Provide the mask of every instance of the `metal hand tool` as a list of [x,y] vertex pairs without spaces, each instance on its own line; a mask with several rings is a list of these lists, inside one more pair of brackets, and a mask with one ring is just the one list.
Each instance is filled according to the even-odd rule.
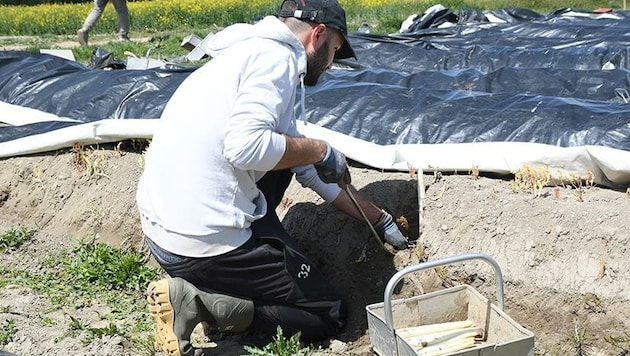
[[351,185],[341,181],[337,183],[347,194],[354,205],[369,227],[373,235],[384,250],[390,252],[385,246],[380,237],[376,231],[363,210],[354,196],[352,192]]

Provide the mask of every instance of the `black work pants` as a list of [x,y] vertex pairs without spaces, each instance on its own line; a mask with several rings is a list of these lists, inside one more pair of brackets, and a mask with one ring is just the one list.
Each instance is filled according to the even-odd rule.
[[171,277],[181,277],[200,288],[213,290],[254,300],[255,308],[254,321],[251,328],[273,334],[279,324],[282,328],[285,336],[289,336],[301,331],[303,341],[314,341],[332,337],[337,334],[344,324],[346,316],[345,306],[341,298],[313,263],[301,253],[282,225],[275,211],[281,201],[292,178],[292,173],[288,170],[269,172],[257,183],[258,187],[264,194],[268,204],[268,213],[261,219],[256,221],[251,225],[252,237],[242,246],[226,254],[205,258],[194,258],[175,255],[163,250],[148,240],[150,249],[158,262]]

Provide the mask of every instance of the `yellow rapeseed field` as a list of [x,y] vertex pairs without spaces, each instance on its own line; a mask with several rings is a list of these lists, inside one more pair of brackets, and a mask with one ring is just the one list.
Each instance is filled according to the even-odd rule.
[[[158,31],[187,28],[205,28],[215,25],[220,27],[239,22],[250,22],[265,15],[274,13],[282,0],[141,0],[128,2],[131,19],[131,25],[135,30]],[[448,8],[456,9],[463,7],[481,9],[496,9],[510,6],[527,8],[542,11],[560,6],[555,1],[545,0],[446,0],[437,2],[433,0],[339,0],[347,12],[350,31],[363,23],[391,28],[397,26],[409,15],[422,13],[428,8],[438,3]],[[74,35],[93,6],[91,0],[84,3],[76,4],[53,4],[29,6],[14,6],[0,5],[0,35]],[[108,5],[93,32],[116,33],[117,17],[112,5]],[[586,9],[601,5],[599,0],[562,0],[563,7],[571,7],[579,4]]]
[[[258,0],[154,0],[152,1],[134,1],[128,3],[133,28],[151,31],[158,31],[179,28],[207,27],[212,25],[223,26],[237,22],[247,22],[276,11],[281,1]],[[0,5],[0,35],[40,35],[44,34],[73,35],[80,27],[93,5],[91,1],[78,4],[50,4],[31,6],[12,6]],[[417,0],[341,0],[350,17],[360,14],[368,18],[374,17],[373,12],[384,8],[386,13],[392,12],[387,9],[395,9],[397,17],[403,16],[410,11],[419,11],[426,8],[431,3]],[[117,20],[116,13],[112,5],[108,5],[93,32],[116,32]]]
[[[279,1],[257,0],[155,0],[151,1],[136,1],[128,3],[133,28],[148,30],[160,30],[187,27],[205,27],[211,25],[223,26],[237,22],[246,22],[274,12],[278,8]],[[51,34],[64,35],[75,34],[92,8],[92,2],[88,2],[80,4],[51,4],[31,6],[12,6],[0,5],[0,35],[32,35]],[[351,0],[341,2],[345,7],[360,11],[396,4],[413,4],[414,0],[397,0],[393,1],[383,0]],[[112,5],[108,5],[94,31],[99,32],[115,32],[116,25],[118,20]]]
[[[239,0],[155,0],[153,1],[137,1],[128,3],[132,23],[132,27],[149,30],[169,29],[185,27],[206,26],[213,24],[224,25],[239,21],[247,21],[268,13],[276,8],[275,2],[258,0],[249,1]],[[92,2],[77,4],[50,4],[31,6],[0,6],[0,35],[75,34],[92,8]],[[117,24],[117,15],[112,5],[108,5],[96,27],[94,32],[115,32]]]

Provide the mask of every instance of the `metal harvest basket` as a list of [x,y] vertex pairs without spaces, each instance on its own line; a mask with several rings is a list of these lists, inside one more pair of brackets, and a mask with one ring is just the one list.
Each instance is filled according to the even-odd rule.
[[[534,356],[534,334],[517,323],[503,311],[504,300],[503,279],[500,268],[496,261],[487,255],[475,253],[451,257],[407,267],[397,273],[389,280],[384,293],[384,302],[366,306],[368,321],[369,335],[374,351],[381,356],[414,355],[453,355]],[[498,307],[469,285],[462,285],[405,299],[391,300],[393,291],[400,280],[406,275],[414,272],[471,259],[481,259],[494,267]],[[464,341],[464,331],[470,330],[471,324],[473,329],[478,331],[471,344],[469,336]],[[468,343],[466,347],[454,347],[457,340]],[[452,328],[457,325],[466,329],[440,331],[447,327]],[[446,339],[451,334],[452,339]]]

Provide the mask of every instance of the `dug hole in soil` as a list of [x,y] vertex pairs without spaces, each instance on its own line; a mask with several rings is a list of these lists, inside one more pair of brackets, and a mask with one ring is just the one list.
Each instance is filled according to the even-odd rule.
[[[348,217],[322,201],[315,193],[293,181],[278,212],[287,229],[348,302],[349,314],[347,326],[337,338],[320,344],[322,354],[371,355],[373,351],[368,334],[366,306],[383,301],[385,285],[395,273],[404,267],[441,258],[476,252],[491,255],[500,265],[505,282],[505,313],[535,334],[535,352],[540,355],[627,355],[630,351],[630,262],[628,247],[630,236],[630,197],[627,192],[597,186],[546,188],[538,196],[529,191],[515,192],[510,179],[459,172],[439,174],[427,171],[423,174],[422,235],[419,226],[419,177],[408,172],[385,172],[350,162],[353,185],[379,205],[391,210],[396,217],[407,220],[409,238],[416,243],[413,248],[403,251],[384,251],[375,240],[366,224]],[[58,250],[72,247],[71,239],[97,233],[100,240],[115,246],[143,248],[142,236],[135,201],[136,184],[142,170],[143,155],[102,146],[97,148],[99,167],[91,175],[77,169],[70,150],[0,160],[0,233],[12,228],[26,227],[36,231],[34,238],[16,251],[1,253],[0,268],[37,271],[42,259]],[[17,326],[12,341],[0,349],[21,355],[142,355],[121,337],[104,336],[83,346],[81,333],[69,333],[70,313],[82,316],[95,315],[93,323],[101,322],[104,311],[90,305],[78,310],[62,310],[52,307],[46,297],[18,284],[9,284],[0,288],[0,323],[12,318]],[[404,298],[467,283],[492,300],[496,300],[494,273],[486,263],[470,261],[415,273],[405,277],[394,291],[394,299]],[[246,353],[238,337],[222,340],[210,340],[206,355],[237,355]],[[42,319],[55,320],[54,325],[43,323]]]

